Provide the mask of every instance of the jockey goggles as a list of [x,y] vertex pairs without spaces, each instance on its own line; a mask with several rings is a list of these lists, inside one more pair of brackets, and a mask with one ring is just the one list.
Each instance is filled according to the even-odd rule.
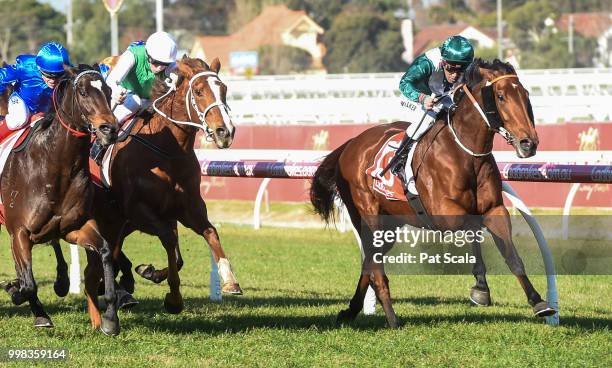
[[61,78],[64,74],[64,72],[53,73],[51,72],[46,72],[42,70],[40,70],[41,73],[45,78],[50,79],[57,79]]
[[465,70],[467,66],[468,65],[457,65],[449,64],[448,62],[444,61],[443,64],[443,68],[447,71],[452,74],[455,73],[463,73]]
[[147,53],[147,58],[149,63],[156,66],[162,66],[166,67],[170,65],[172,63],[165,63],[154,59],[150,56]]

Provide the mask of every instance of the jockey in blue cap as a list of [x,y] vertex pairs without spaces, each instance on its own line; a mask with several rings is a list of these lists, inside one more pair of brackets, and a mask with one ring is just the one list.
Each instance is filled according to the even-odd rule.
[[13,93],[9,96],[8,107],[8,113],[0,124],[0,141],[9,135],[15,130],[25,127],[33,114],[47,112],[51,104],[52,93],[59,80],[64,74],[64,65],[71,66],[68,51],[60,43],[50,42],[43,45],[36,56],[32,55],[21,55],[16,58],[16,63],[0,68],[0,93],[4,92],[8,85],[13,85]]

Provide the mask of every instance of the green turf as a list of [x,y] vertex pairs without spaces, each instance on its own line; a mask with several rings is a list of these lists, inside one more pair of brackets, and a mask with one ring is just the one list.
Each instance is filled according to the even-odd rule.
[[[196,367],[203,366],[370,366],[445,366],[517,366],[611,366],[612,276],[562,276],[558,278],[562,314],[560,327],[552,328],[533,318],[517,281],[512,276],[492,275],[489,279],[495,306],[487,308],[470,307],[466,299],[472,282],[471,276],[390,276],[395,309],[403,324],[400,330],[387,330],[380,308],[375,316],[359,316],[351,326],[339,328],[334,325],[336,313],[345,307],[354,290],[358,274],[359,256],[352,234],[320,229],[313,230],[264,228],[258,231],[234,225],[221,225],[219,229],[223,243],[245,292],[245,296],[224,298],[221,304],[211,303],[208,298],[210,260],[202,240],[181,228],[182,252],[186,263],[181,273],[185,309],[181,315],[166,315],[162,306],[167,284],[156,285],[138,278],[136,296],[142,303],[134,310],[120,313],[122,328],[120,336],[112,338],[90,329],[83,296],[70,295],[62,300],[53,295],[54,259],[51,247],[35,248],[35,272],[40,289],[39,294],[55,324],[55,329],[34,329],[28,307],[15,307],[0,293],[0,349],[10,347],[68,348],[71,358],[63,364],[78,367],[111,366],[117,367],[172,366]],[[165,264],[165,254],[154,238],[134,234],[128,240],[125,250],[135,263]],[[0,281],[15,276],[4,230],[0,250]],[[533,276],[532,281],[541,294],[546,293],[544,276]]]

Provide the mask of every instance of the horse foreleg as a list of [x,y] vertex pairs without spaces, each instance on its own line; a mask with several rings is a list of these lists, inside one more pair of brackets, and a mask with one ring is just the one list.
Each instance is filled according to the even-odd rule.
[[219,274],[222,280],[222,292],[227,294],[238,295],[244,294],[232,269],[231,264],[226,256],[221,244],[217,230],[211,223],[208,218],[207,209],[205,203],[200,199],[199,190],[195,196],[200,201],[196,205],[188,201],[185,205],[186,211],[180,219],[181,223],[198,234],[203,236],[208,244],[213,256],[214,260],[217,264]]
[[513,243],[511,235],[511,223],[509,214],[504,206],[499,206],[494,208],[485,214],[483,223],[492,235],[495,243],[510,270],[517,278],[527,297],[528,302],[532,307],[535,316],[542,317],[552,315],[557,312],[545,302],[534,288],[526,274],[524,265]]
[[54,283],[54,290],[56,294],[60,297],[64,297],[68,294],[70,285],[70,281],[68,273],[68,266],[63,255],[59,240],[55,239],[50,242],[55,254],[56,260],[56,279]]
[[48,315],[44,310],[43,306],[37,295],[37,288],[32,269],[32,243],[26,230],[20,227],[15,233],[12,238],[12,249],[19,286],[19,288],[12,288],[8,290],[14,304],[20,305],[28,300],[31,311],[35,317],[34,322],[34,327],[53,327],[53,323]]
[[[85,291],[87,296],[88,306],[88,310],[93,329],[99,327],[105,335],[118,335],[120,330],[119,320],[117,314],[114,274],[110,246],[100,234],[95,220],[88,220],[80,230],[72,231],[66,235],[66,241],[82,246],[88,250],[87,255],[88,262],[85,271]],[[102,318],[100,315],[97,302],[97,293],[99,284],[102,277],[105,287],[105,292],[104,297],[106,304],[106,310]]]
[[214,259],[217,264],[219,274],[222,280],[222,292],[227,294],[238,295],[242,295],[243,292],[232,270],[231,265],[225,254],[220,242],[218,233],[215,227],[207,220],[206,221],[205,230],[201,233],[207,242],[213,254]]

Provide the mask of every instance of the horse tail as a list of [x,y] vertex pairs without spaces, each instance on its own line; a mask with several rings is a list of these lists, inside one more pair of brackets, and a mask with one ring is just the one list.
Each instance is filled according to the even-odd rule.
[[338,163],[340,156],[345,149],[350,140],[349,140],[326,156],[316,171],[311,182],[310,195],[310,200],[314,208],[315,213],[319,214],[324,221],[329,224],[330,220],[334,221],[334,200],[337,194],[337,185],[339,172],[338,167]]

